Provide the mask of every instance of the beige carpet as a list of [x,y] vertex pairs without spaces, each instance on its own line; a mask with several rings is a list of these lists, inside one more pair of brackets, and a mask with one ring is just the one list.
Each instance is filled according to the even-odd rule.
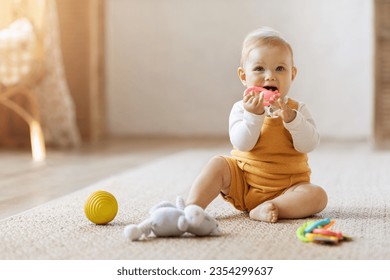
[[[311,164],[313,171],[313,182],[325,186],[329,196],[329,204],[325,211],[311,219],[329,217],[336,220],[335,228],[351,235],[355,240],[334,246],[301,243],[295,236],[296,229],[309,219],[283,220],[276,224],[263,223],[250,220],[247,214],[239,212],[219,198],[212,203],[207,210],[210,214],[218,219],[223,234],[218,237],[195,238],[190,236],[178,238],[151,238],[144,241],[132,242],[125,239],[122,231],[126,224],[139,222],[147,216],[149,208],[161,200],[169,200],[174,202],[177,195],[185,196],[192,182],[202,167],[212,155],[228,152],[224,150],[190,150],[172,155],[112,177],[81,190],[21,214],[0,221],[1,248],[0,259],[182,259],[390,259],[390,216],[389,212],[390,188],[390,152],[374,152],[363,145],[325,146],[310,155]],[[99,189],[104,189],[114,194],[118,200],[120,210],[114,221],[107,226],[97,226],[90,223],[85,217],[83,211],[83,203],[90,193]]]

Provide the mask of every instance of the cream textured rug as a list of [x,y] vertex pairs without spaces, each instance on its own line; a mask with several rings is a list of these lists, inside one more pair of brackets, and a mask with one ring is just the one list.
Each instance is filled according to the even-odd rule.
[[[209,237],[197,238],[189,236],[178,238],[152,238],[142,241],[132,242],[124,239],[123,230],[127,224],[139,222],[148,216],[148,209],[161,200],[168,200],[174,202],[177,195],[186,196],[191,184],[201,169],[211,156],[228,151],[214,149],[190,150],[171,155],[112,177],[64,197],[18,215],[0,221],[1,248],[0,253],[1,259],[154,259],[350,259],[390,259],[390,215],[389,211],[390,189],[390,152],[375,152],[362,145],[355,148],[347,145],[321,148],[309,155],[313,172],[312,181],[325,187],[329,196],[329,206],[319,215],[309,218],[316,219],[328,217],[336,220],[335,228],[353,236],[353,241],[345,242],[335,246],[302,243],[296,237],[295,232],[297,228],[309,219],[283,220],[275,224],[262,223],[250,220],[247,214],[235,210],[229,204],[218,198],[207,208],[208,212],[218,220],[223,234],[217,237]],[[83,211],[83,204],[90,193],[100,189],[107,190],[116,196],[119,204],[119,211],[114,221],[105,226],[94,225],[85,218]]]

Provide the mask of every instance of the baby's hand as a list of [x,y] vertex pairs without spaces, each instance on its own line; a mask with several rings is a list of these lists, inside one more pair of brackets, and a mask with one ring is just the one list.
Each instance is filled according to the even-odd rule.
[[263,104],[263,95],[262,93],[258,94],[253,91],[243,97],[243,105],[245,110],[249,112],[257,115],[261,115],[265,112]]
[[277,113],[282,119],[285,123],[288,123],[294,120],[296,116],[296,111],[295,111],[288,106],[280,97],[277,101],[280,109]]

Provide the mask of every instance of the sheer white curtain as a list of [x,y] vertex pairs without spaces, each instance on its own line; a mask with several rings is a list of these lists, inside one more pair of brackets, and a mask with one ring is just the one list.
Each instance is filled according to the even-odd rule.
[[40,108],[42,125],[45,136],[46,143],[61,147],[74,146],[78,146],[81,142],[79,131],[76,124],[76,118],[75,107],[72,99],[70,93],[65,76],[60,41],[60,33],[58,19],[57,9],[55,1],[49,0],[47,3],[47,11],[44,16],[45,33],[44,40],[45,64],[45,73],[44,77],[39,84],[37,84],[34,90],[37,95]]

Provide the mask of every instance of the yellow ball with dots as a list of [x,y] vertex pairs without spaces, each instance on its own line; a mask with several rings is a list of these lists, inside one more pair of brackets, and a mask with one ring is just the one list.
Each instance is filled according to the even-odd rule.
[[108,223],[114,219],[117,213],[118,209],[118,204],[116,199],[111,193],[101,190],[100,190],[93,193],[88,197],[84,206],[84,211],[87,218],[92,222],[98,225],[104,225]]

